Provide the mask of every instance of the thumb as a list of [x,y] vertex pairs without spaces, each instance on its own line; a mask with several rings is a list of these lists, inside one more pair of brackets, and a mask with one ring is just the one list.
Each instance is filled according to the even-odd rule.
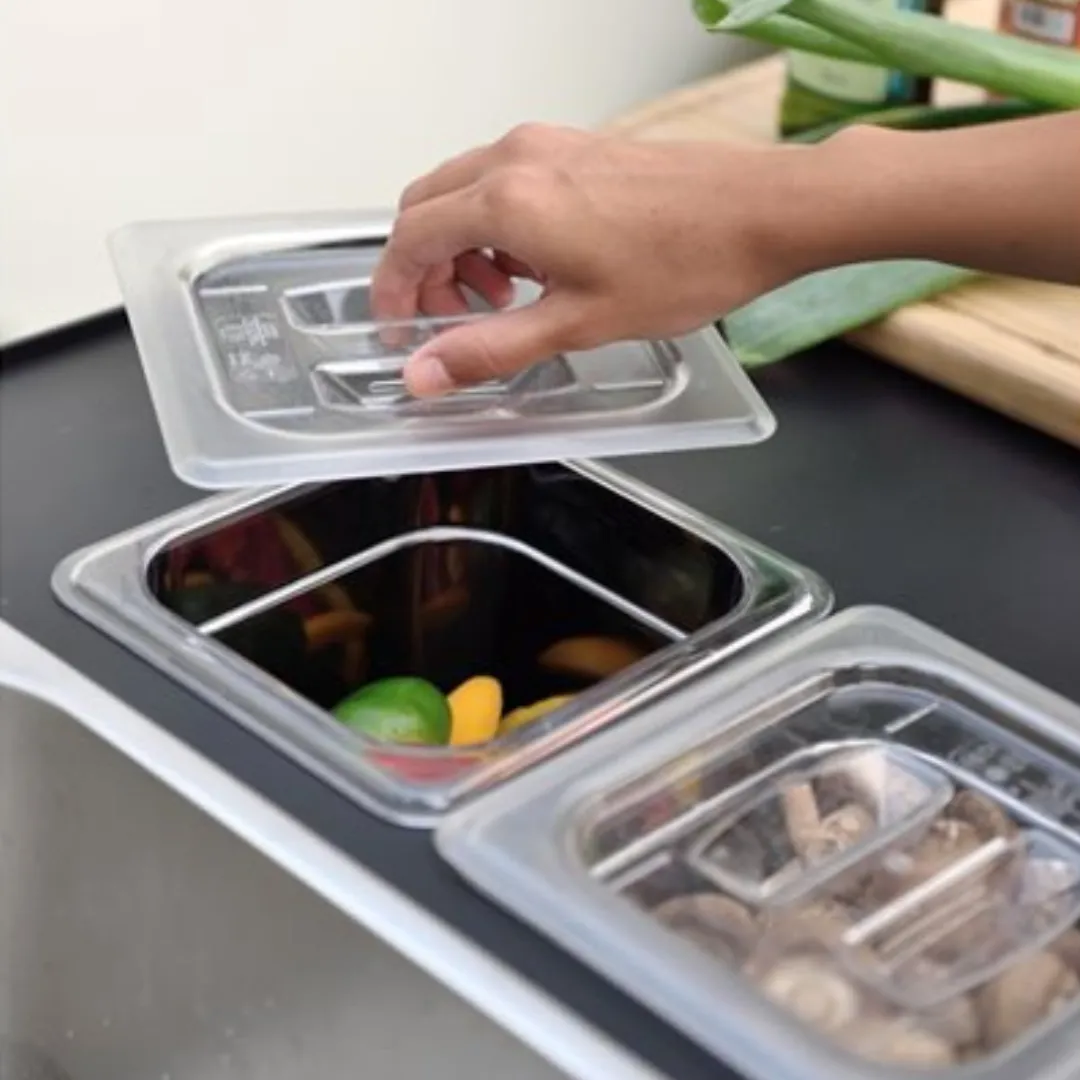
[[561,297],[547,296],[525,306],[488,315],[466,325],[443,332],[409,358],[403,371],[408,391],[418,397],[440,396],[459,388],[490,380],[505,378],[555,354],[565,347],[569,328],[575,323],[576,305]]

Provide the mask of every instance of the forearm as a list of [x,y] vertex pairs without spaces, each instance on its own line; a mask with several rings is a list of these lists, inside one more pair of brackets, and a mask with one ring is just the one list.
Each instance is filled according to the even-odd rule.
[[908,133],[874,129],[852,129],[792,161],[793,205],[784,228],[801,271],[840,264],[894,258],[930,259],[984,271],[1080,284],[1080,111],[995,125],[933,133]]

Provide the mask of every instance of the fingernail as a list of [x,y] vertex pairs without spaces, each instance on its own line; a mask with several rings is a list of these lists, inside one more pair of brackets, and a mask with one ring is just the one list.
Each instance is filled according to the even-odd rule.
[[452,390],[455,384],[453,379],[441,358],[432,354],[419,354],[410,359],[406,371],[406,378],[410,391],[418,396],[436,396],[444,394]]

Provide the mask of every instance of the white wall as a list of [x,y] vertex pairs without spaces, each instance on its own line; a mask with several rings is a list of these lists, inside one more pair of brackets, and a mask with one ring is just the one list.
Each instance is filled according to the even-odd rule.
[[400,187],[419,171],[526,118],[589,126],[664,90],[731,63],[732,49],[699,30],[687,0],[0,0],[0,345],[115,306],[118,299],[102,241],[111,228],[133,219],[261,211],[393,205]]

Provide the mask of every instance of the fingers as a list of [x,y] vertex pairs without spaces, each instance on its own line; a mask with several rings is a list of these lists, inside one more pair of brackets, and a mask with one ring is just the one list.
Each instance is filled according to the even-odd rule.
[[404,210],[428,200],[472,185],[500,165],[534,162],[549,159],[568,139],[579,140],[583,134],[543,124],[526,123],[518,126],[493,143],[472,149],[449,160],[407,187],[399,203],[399,209]]
[[557,296],[548,296],[526,306],[488,316],[466,325],[445,331],[410,358],[403,373],[409,391],[419,397],[440,396],[461,387],[512,375],[569,347],[577,322],[578,308],[571,300]]
[[448,264],[427,276],[418,291],[418,304],[419,314],[434,317],[451,317],[467,313],[471,309],[465,296],[454,277],[453,266]]
[[429,271],[419,289],[419,308],[424,315],[445,317],[464,314],[472,309],[461,287],[467,286],[494,308],[505,307],[514,297],[514,287],[511,279],[494,265],[492,261],[480,252],[467,252],[452,263]]
[[446,162],[431,172],[411,183],[404,191],[399,202],[399,210],[403,211],[428,200],[470,186],[478,180],[490,166],[495,150],[488,146],[482,146],[468,151]]
[[[551,137],[528,128],[513,132],[495,144],[463,153],[414,183],[404,192],[398,216],[371,284],[371,306],[378,317],[396,320],[413,318],[419,307],[432,314],[457,313],[464,302],[459,285],[466,284],[496,308],[504,306],[513,298],[512,277],[525,277],[544,282],[527,255],[509,254],[514,245],[505,233],[520,233],[521,204],[543,200],[549,183],[529,161],[535,161],[542,143],[546,147]],[[494,249],[490,257],[478,249]]]
[[468,252],[459,257],[455,262],[454,269],[456,280],[469,287],[493,307],[500,308],[510,303],[514,295],[514,287],[509,274],[481,252]]
[[505,252],[495,251],[493,258],[493,264],[509,278],[515,277],[529,279],[539,282],[543,279],[540,274],[524,262]]
[[[426,314],[440,316],[460,315],[468,310],[468,304],[455,279],[455,263],[426,268],[414,267],[411,274],[404,274],[401,257],[388,259],[385,252],[371,285],[372,309],[381,317],[391,319],[409,319],[420,309]],[[481,147],[462,154],[415,181],[405,189],[399,202],[399,216],[417,205],[468,187],[482,174],[487,148]],[[467,253],[458,257],[457,263],[464,263],[462,280],[495,306],[500,306],[488,292],[488,287],[496,298],[505,291],[498,282],[475,266]]]
[[403,212],[396,221],[371,284],[371,302],[373,310],[382,318],[406,319],[416,314],[420,291],[429,275],[440,268],[451,267],[459,255],[493,245],[490,235],[490,223],[479,210],[478,200],[472,187],[427,200]]

